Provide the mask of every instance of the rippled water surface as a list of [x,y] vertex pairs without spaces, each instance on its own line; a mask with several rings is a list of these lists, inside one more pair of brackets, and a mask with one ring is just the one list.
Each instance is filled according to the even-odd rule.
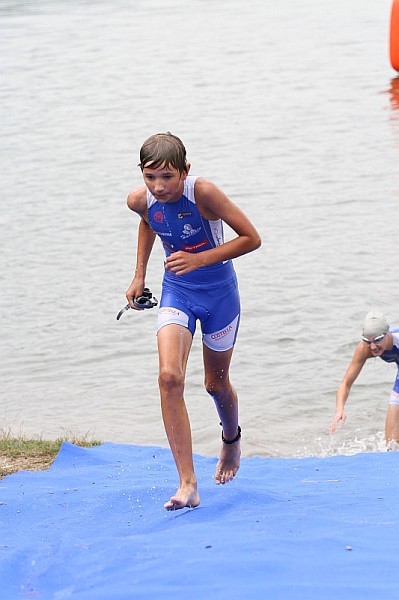
[[[154,132],[170,130],[184,139],[193,172],[216,182],[252,218],[263,238],[261,250],[236,260],[243,305],[242,323],[232,366],[232,380],[240,396],[243,455],[284,456],[325,455],[382,449],[385,411],[396,368],[379,360],[369,361],[353,389],[348,404],[348,423],[332,438],[328,431],[334,412],[336,389],[359,337],[361,321],[370,307],[384,311],[393,324],[399,324],[398,233],[399,179],[399,86],[388,56],[390,1],[298,0],[275,1],[211,0],[31,1],[0,1],[1,194],[0,217],[1,394],[0,425],[7,430],[51,438],[73,432],[109,441],[166,446],[157,391],[156,310],[115,319],[134,271],[137,217],[126,208],[127,192],[141,183],[137,162],[140,143]],[[189,364],[185,395],[192,422],[195,452],[212,456],[218,454],[220,430],[215,408],[203,389],[200,336],[196,335]],[[149,266],[147,285],[159,296],[163,254],[157,244]]]

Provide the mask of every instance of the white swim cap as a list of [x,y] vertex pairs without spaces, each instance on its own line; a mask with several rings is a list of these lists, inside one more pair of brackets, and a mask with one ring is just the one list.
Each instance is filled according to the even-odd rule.
[[373,338],[380,335],[388,333],[389,327],[388,323],[384,315],[378,311],[372,310],[366,316],[363,322],[363,335],[368,338]]

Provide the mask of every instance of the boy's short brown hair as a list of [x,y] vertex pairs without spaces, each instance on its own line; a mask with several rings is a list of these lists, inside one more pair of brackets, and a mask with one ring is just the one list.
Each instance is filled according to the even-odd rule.
[[142,171],[145,166],[156,168],[162,165],[166,167],[171,166],[176,169],[181,173],[188,172],[185,147],[182,141],[176,136],[169,132],[152,135],[144,142],[140,150],[140,161],[139,165]]

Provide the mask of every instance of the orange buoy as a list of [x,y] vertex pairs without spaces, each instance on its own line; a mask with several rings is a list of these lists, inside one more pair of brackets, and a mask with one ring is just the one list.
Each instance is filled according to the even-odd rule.
[[399,0],[393,0],[392,8],[391,12],[390,31],[390,58],[392,67],[399,72]]

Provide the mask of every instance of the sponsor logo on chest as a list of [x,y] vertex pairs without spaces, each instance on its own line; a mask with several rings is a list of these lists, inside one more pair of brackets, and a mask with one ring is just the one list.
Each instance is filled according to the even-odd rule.
[[201,227],[197,228],[193,228],[191,224],[185,224],[183,228],[183,233],[182,231],[181,239],[185,240],[195,235],[201,231]]

